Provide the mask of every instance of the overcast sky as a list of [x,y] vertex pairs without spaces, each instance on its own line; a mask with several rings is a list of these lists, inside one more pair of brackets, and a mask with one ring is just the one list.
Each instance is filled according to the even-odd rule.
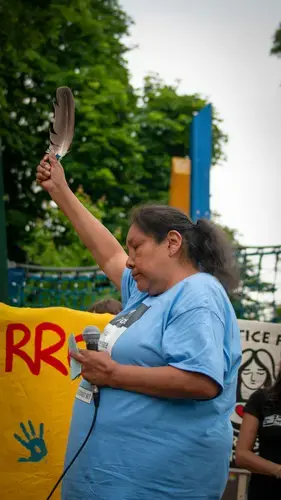
[[200,93],[213,103],[223,120],[223,129],[229,137],[229,142],[225,149],[228,158],[225,164],[213,168],[211,179],[211,208],[221,214],[223,223],[233,228],[237,228],[241,234],[241,242],[248,245],[268,245],[281,244],[281,60],[269,55],[272,36],[281,19],[281,0],[120,0],[121,5],[135,21],[129,42],[139,46],[127,56],[133,84],[138,87],[142,85],[143,77],[149,72],[157,72],[168,83],[172,83],[177,79],[181,80],[180,89],[182,93]]

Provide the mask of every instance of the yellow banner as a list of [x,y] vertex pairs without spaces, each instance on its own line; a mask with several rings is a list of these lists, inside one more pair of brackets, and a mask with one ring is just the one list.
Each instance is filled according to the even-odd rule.
[[[50,491],[62,472],[68,431],[74,398],[79,380],[71,382],[69,373],[68,340],[69,333],[74,333],[78,344],[84,347],[81,334],[86,325],[95,325],[102,331],[113,316],[106,314],[95,314],[63,308],[47,308],[33,309],[15,308],[0,304],[0,386],[1,402],[0,421],[1,435],[0,474],[1,500],[45,500]],[[60,496],[60,487],[52,498],[58,500]]]

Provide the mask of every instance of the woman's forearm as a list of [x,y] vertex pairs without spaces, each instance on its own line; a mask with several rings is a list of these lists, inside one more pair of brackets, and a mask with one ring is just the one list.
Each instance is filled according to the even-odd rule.
[[145,394],[158,397],[181,399],[179,398],[202,399],[210,399],[216,396],[219,391],[218,385],[210,378],[202,374],[189,372],[168,366],[151,368],[117,364],[109,384],[114,388],[126,390]]
[[52,198],[70,221],[82,241],[92,254],[98,265],[119,288],[123,271],[125,267],[127,256],[123,248],[116,239],[80,202],[67,185],[58,193],[55,192],[51,193]]
[[261,457],[257,455],[253,452],[249,450],[236,450],[236,463],[238,466],[248,470],[251,472],[265,475],[276,476],[281,469],[281,465],[270,461]]

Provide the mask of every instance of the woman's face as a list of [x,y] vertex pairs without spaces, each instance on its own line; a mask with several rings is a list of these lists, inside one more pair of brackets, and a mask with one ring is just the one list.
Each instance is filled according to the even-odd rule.
[[160,244],[156,243],[154,239],[141,231],[136,225],[132,225],[127,236],[127,242],[128,254],[127,267],[132,270],[132,275],[136,282],[139,290],[143,292],[147,292],[151,295],[156,295],[161,293],[167,289],[166,287],[168,280],[169,267],[170,263],[169,254],[169,242],[166,240]]
[[255,390],[263,386],[266,380],[267,374],[266,370],[259,365],[257,364],[255,360],[252,360],[250,364],[248,365],[242,370],[241,377],[243,383],[247,388],[251,390]]

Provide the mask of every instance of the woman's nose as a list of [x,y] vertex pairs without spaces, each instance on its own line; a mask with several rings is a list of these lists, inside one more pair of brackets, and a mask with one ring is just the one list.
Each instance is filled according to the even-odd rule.
[[126,267],[130,269],[133,269],[133,261],[131,257],[129,255],[128,258],[126,262]]
[[255,376],[253,372],[251,374],[251,379],[250,377],[251,382],[255,382]]

